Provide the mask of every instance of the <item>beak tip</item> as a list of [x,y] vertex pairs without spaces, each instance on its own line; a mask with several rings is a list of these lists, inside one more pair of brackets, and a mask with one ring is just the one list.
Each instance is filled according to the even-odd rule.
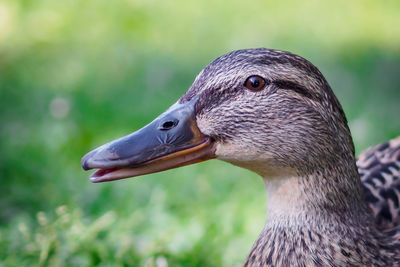
[[93,158],[93,156],[96,152],[96,150],[92,150],[94,151],[91,151],[82,157],[81,163],[82,169],[86,171],[92,169],[93,167],[91,163]]
[[89,167],[88,160],[84,157],[83,157],[81,163],[82,169],[86,171],[92,169]]
[[89,177],[89,181],[92,183],[98,183],[99,181],[93,177]]
[[118,159],[119,155],[113,152],[110,148],[109,144],[105,144],[105,145],[99,147],[89,152],[85,155],[82,157],[81,162],[82,169],[86,171],[89,170],[96,168],[109,168],[110,166],[108,165],[113,165],[113,161],[115,161],[115,159]]

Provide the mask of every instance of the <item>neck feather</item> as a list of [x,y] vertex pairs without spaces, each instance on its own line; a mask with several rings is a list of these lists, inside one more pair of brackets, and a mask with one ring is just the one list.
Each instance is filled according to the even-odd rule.
[[[363,197],[361,184],[355,167],[338,165],[340,167],[330,168],[310,174],[298,175],[291,175],[277,178],[263,177],[267,193],[267,219],[264,229],[255,243],[246,261],[245,266],[352,266],[377,265],[387,262],[389,267],[392,260],[379,246],[380,240],[373,224],[373,220]],[[343,170],[347,167],[351,169]]]
[[355,164],[339,165],[325,168],[325,169],[316,171],[310,174],[302,174],[298,172],[294,172],[284,177],[263,177],[267,194],[267,224],[279,220],[295,220],[300,223],[298,219],[304,216],[311,217],[342,216],[349,216],[353,218],[369,212],[365,202],[361,184]]

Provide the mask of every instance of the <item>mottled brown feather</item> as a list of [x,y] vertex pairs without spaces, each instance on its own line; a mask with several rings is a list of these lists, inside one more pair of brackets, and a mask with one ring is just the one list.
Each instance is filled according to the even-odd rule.
[[[245,266],[400,266],[400,228],[398,224],[398,183],[398,153],[389,149],[384,145],[372,152],[361,155],[358,165],[362,180],[357,170],[354,147],[343,109],[324,77],[314,65],[303,58],[285,51],[260,48],[234,51],[220,57],[203,69],[187,92],[180,100],[181,104],[197,96],[196,119],[201,131],[216,140],[218,158],[259,173],[267,184],[281,175],[280,170],[291,174],[286,179],[289,185],[278,182],[280,195],[271,202],[280,206],[271,210],[272,215],[267,213],[267,221],[262,232],[248,255]],[[250,93],[242,84],[250,75],[259,75],[268,81],[265,89]],[[385,181],[380,182],[382,174]],[[389,144],[399,143],[394,141]]]
[[377,225],[381,228],[387,230],[400,225],[400,137],[387,142],[382,143],[368,149],[359,155],[357,162],[358,169],[365,193],[368,204],[373,212]]

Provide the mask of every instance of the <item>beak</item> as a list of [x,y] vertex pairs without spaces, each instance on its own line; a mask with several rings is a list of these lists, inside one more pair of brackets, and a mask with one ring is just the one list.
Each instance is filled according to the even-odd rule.
[[131,134],[103,145],[86,154],[82,159],[82,167],[84,170],[99,169],[90,176],[90,181],[97,183],[127,178],[166,170],[192,164],[210,159],[215,157],[215,149],[213,140],[209,137],[201,133],[195,121],[195,104],[198,98],[195,98],[190,101],[183,104],[176,103],[153,121],[141,129]]

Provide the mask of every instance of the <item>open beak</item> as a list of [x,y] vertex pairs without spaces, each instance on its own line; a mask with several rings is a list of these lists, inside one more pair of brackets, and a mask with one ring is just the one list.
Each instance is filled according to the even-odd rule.
[[215,157],[215,148],[213,140],[209,137],[201,133],[195,121],[195,104],[198,99],[195,98],[190,101],[183,104],[176,103],[153,121],[141,129],[131,134],[103,145],[86,154],[82,159],[82,167],[84,170],[99,169],[90,176],[90,181],[95,182],[105,182],[158,172],[191,164],[207,160]]

